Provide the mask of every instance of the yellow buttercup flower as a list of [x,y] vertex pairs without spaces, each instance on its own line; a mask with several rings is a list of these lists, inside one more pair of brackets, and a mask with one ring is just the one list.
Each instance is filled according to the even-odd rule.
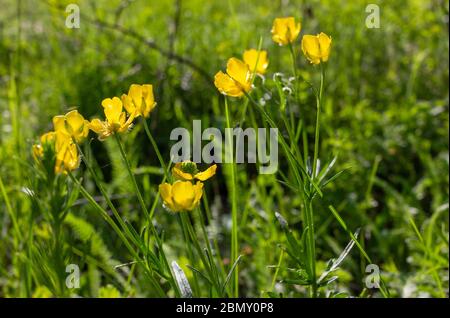
[[122,96],[122,101],[125,108],[129,114],[134,114],[136,118],[139,116],[148,117],[151,111],[155,108],[156,104],[153,93],[153,86],[149,84],[140,85],[132,84],[129,89],[128,95],[124,94]]
[[197,167],[196,163],[189,161],[181,162],[175,164],[175,165],[172,169],[172,174],[176,179],[180,180],[191,181],[195,179],[202,181],[205,181],[215,175],[217,169],[217,165],[215,164],[211,166],[207,169],[203,171],[199,171]]
[[239,97],[250,91],[251,87],[251,73],[249,67],[242,61],[238,59],[233,57],[228,60],[227,65],[226,74],[220,71],[215,75],[215,79],[214,84],[222,94],[234,97]]
[[36,160],[37,159],[41,158],[43,155],[43,148],[41,144],[35,144],[32,146],[32,150],[33,156]]
[[304,35],[302,39],[302,43],[301,44],[303,53],[312,64],[317,64],[328,61],[330,53],[331,47],[331,41],[332,43],[331,37],[327,36],[325,33],[321,32],[320,34],[316,35]]
[[[79,167],[80,160],[77,148],[71,136],[66,133],[61,131],[49,132],[41,136],[40,140],[40,144],[33,145],[33,154],[36,160],[41,160],[48,163],[54,164],[54,169],[55,173],[65,173],[68,171],[74,170]],[[48,153],[51,157],[47,157]]]
[[271,32],[273,41],[281,45],[286,45],[294,42],[301,30],[301,24],[295,22],[295,17],[286,17],[284,18],[278,18],[274,19],[272,28]]
[[263,50],[259,51],[255,49],[249,49],[251,50],[246,50],[243,55],[243,59],[244,61],[248,66],[251,72],[255,71],[257,73],[262,75],[265,73],[269,63],[268,60],[267,55],[267,51]]
[[175,181],[172,185],[168,183],[164,183],[159,186],[160,193],[162,198],[164,202],[164,206],[173,212],[192,211],[198,205],[203,193],[203,183],[198,181],[195,185],[189,181]]
[[65,134],[60,132],[56,132],[55,150],[56,154],[55,173],[65,173],[76,169],[79,167],[80,161],[76,144],[73,141],[71,137]]
[[104,109],[104,113],[107,121],[102,121],[98,119],[94,119],[90,122],[89,127],[93,131],[98,134],[99,140],[103,140],[117,132],[119,133],[127,131],[132,125],[132,123],[135,117],[135,114],[131,113],[127,119],[127,113],[123,111],[123,105],[121,100],[117,97],[107,98],[102,101],[102,105]]
[[87,136],[89,132],[89,121],[85,120],[83,116],[79,114],[77,110],[74,110],[69,112],[65,115],[54,116],[53,119],[54,130],[68,135],[74,138],[78,142],[82,142]]

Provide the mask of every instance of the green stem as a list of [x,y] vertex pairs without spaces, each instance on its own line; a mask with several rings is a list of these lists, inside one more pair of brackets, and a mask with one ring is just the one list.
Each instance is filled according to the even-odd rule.
[[135,189],[141,208],[145,216],[148,221],[149,227],[156,240],[157,245],[162,257],[165,267],[169,274],[169,281],[173,286],[177,286],[168,262],[164,251],[162,242],[157,232],[151,219],[150,218],[150,214],[147,208],[140,190],[137,183],[136,179],[131,169],[131,166],[126,155],[121,142],[118,134],[114,134],[115,139],[119,148],[121,155],[126,167],[127,171]]
[[[316,270],[315,243],[314,236],[314,226],[312,204],[309,193],[301,193],[304,202],[305,202],[305,216],[306,227],[308,228],[307,245],[309,267],[309,271],[312,280],[311,297],[317,297]],[[303,181],[300,173],[297,169],[296,159],[290,148],[282,135],[279,135],[279,139],[296,178],[299,191],[306,188],[302,187]],[[267,112],[262,108],[252,99],[250,95],[246,95],[250,100],[262,114],[272,127],[277,127]],[[319,192],[319,190],[312,177],[309,177],[309,181]]]
[[296,81],[297,79],[297,67],[295,50],[294,49],[292,43],[289,43],[289,49],[291,54],[292,60],[293,75],[294,75]]
[[278,275],[282,262],[284,254],[284,252],[282,249],[280,255],[276,270],[275,271],[272,281],[270,289],[272,293],[273,292],[275,287],[276,279]]
[[[294,47],[293,47],[292,43],[289,43],[289,49],[291,54],[292,60],[292,64],[293,74],[295,79],[295,83],[294,92],[295,101],[299,102],[299,88],[298,83],[299,83],[298,79],[297,68],[297,59]],[[291,104],[289,104],[289,108],[290,116],[291,126],[294,127],[294,118],[292,109]]]
[[[369,256],[365,250],[361,245],[353,233],[349,230],[347,225],[337,211],[332,205],[327,206],[331,212],[341,226],[348,234],[352,240],[353,241],[369,264],[374,264],[374,263]],[[390,293],[381,275],[379,276],[380,282],[380,291],[385,298],[389,298],[390,297]]]
[[63,251],[61,241],[61,223],[57,220],[52,221],[53,239],[54,239],[53,246],[53,250],[54,264],[56,271],[57,283],[56,281],[57,286],[56,287],[57,297],[64,297],[65,293],[64,266],[63,255]]
[[118,134],[114,134],[114,136],[121,154],[122,158],[124,162],[129,176],[132,182],[135,189],[138,200],[143,212],[144,212],[146,218],[147,218],[149,217],[149,213],[138,185],[135,177],[132,171],[131,166],[123,148],[120,138]]
[[312,176],[313,180],[316,176],[317,172],[317,164],[319,151],[319,147],[320,125],[320,116],[322,100],[323,87],[325,71],[324,68],[323,63],[320,63],[321,70],[320,85],[320,89],[318,95],[316,98],[317,107],[316,112],[316,122],[315,133],[314,154],[313,165]]
[[[69,170],[68,174],[71,179],[74,183],[78,185],[81,193],[85,198],[100,214],[105,220],[113,229],[119,237],[135,260],[142,264],[141,259],[128,240],[121,230],[114,221],[109,215],[95,200],[73,175]],[[153,276],[152,273],[152,269],[147,266],[144,266],[145,271],[150,280],[150,282],[155,289],[158,293],[160,297],[166,297],[165,292],[161,288],[159,284]],[[105,200],[110,202],[108,197],[104,195]],[[89,165],[88,169],[91,167]],[[96,177],[93,178],[96,180]]]
[[183,212],[182,211],[181,216],[182,221],[186,227],[187,231],[188,234],[202,262],[204,267],[208,273],[208,275],[215,288],[218,294],[220,291],[220,286],[217,282],[213,275],[211,267],[208,261],[205,257],[204,251],[203,251],[201,247],[194,229],[192,224],[187,213],[188,212]]
[[[286,157],[289,162],[297,182],[299,190],[304,188],[303,185],[303,181],[300,174],[298,170],[298,165],[296,159],[289,146],[284,138],[282,134],[278,134],[279,141],[286,155]],[[269,124],[273,128],[278,128],[274,121],[266,111],[247,93],[246,96]],[[317,191],[319,191],[317,185],[315,185]]]
[[[215,236],[213,239],[213,243],[215,252],[215,254],[217,257],[220,269],[223,276],[225,277],[226,275],[225,267],[224,267],[221,254],[220,251],[219,245],[217,240]],[[207,220],[210,225],[213,221],[212,220],[212,216],[207,197],[206,195],[203,195],[202,198]]]
[[[116,219],[119,223],[122,229],[136,246],[141,246],[140,242],[137,240],[123,220],[115,207],[109,197],[101,183],[96,173],[92,167],[87,161],[81,149],[77,143],[77,147],[81,157],[87,168],[90,173],[94,179],[95,182],[106,202]],[[156,281],[153,275],[153,270],[145,263],[146,274],[149,277],[151,281],[154,280],[153,284],[156,290],[163,296],[165,295],[160,286]],[[133,256],[138,257],[135,259],[139,259],[139,256],[134,252]],[[171,273],[171,279],[172,284],[175,284]],[[110,218],[108,214],[105,211],[105,215]],[[86,190],[84,194],[88,194]],[[111,219],[112,223],[115,222]],[[97,203],[97,206],[101,208]],[[168,265],[165,267],[169,268]],[[152,226],[153,224],[150,222]],[[171,272],[169,269],[169,273]]]
[[305,212],[307,232],[307,243],[308,259],[310,270],[311,280],[311,296],[316,299],[317,296],[317,290],[316,267],[316,262],[315,239],[315,232],[314,225],[312,201],[310,198],[305,201]]
[[[231,245],[231,263],[234,263],[237,259],[239,255],[238,227],[237,216],[237,211],[236,190],[237,190],[235,166],[234,159],[233,155],[231,166],[231,203],[232,207],[231,211],[232,215],[232,222]],[[233,280],[232,278],[233,286],[233,297],[237,298],[239,295],[239,279],[238,266],[237,264],[233,273]],[[231,128],[231,124],[229,111],[227,99],[225,97],[225,110],[226,116],[227,128]],[[229,141],[228,150],[233,154],[233,149],[232,134],[228,139]]]
[[288,133],[289,138],[291,142],[291,147],[293,151],[297,154],[298,159],[301,166],[304,166],[303,157],[300,152],[300,150],[297,143],[296,142],[296,138],[291,125],[286,117],[287,116],[283,113],[281,113],[281,116],[284,124]]
[[[205,225],[205,221],[202,210],[201,211],[200,205],[196,210],[198,211],[199,217],[200,226],[202,231],[203,238],[205,242],[207,252],[209,257],[211,270],[211,274],[214,274],[214,277],[210,277],[215,280],[214,281],[216,285],[217,289],[217,292],[220,293],[220,282],[219,273],[216,266],[213,261],[213,256],[211,244]],[[222,297],[224,296],[219,294],[218,296]]]
[[123,234],[121,230],[114,221],[108,214],[95,200],[73,175],[69,170],[68,174],[72,181],[79,186],[80,191],[83,196],[100,214],[107,222],[113,229],[125,245],[130,252],[130,253],[135,255],[135,252],[128,241],[128,240]]
[[6,189],[2,180],[1,175],[0,178],[0,191],[3,197],[5,203],[6,209],[10,217],[14,230],[16,233],[15,237],[21,242],[22,238],[21,232],[19,228],[15,213],[12,208]]
[[146,118],[142,117],[142,120],[144,124],[144,129],[148,138],[150,141],[156,154],[162,168],[166,176],[166,168],[165,163],[160,152],[156,142],[152,135],[148,126],[148,124]]
[[[306,225],[308,229],[307,237],[308,247],[308,258],[310,267],[310,271],[312,280],[311,290],[311,294],[313,298],[317,297],[316,263],[315,238],[314,220],[313,205],[313,196],[306,199],[305,203]],[[314,180],[318,173],[317,169],[318,169],[319,144],[320,132],[320,118],[322,99],[324,80],[325,70],[322,62],[321,64],[320,87],[318,94],[316,96],[316,107],[317,105],[316,114],[315,136],[314,145],[314,152],[312,174],[312,180]]]
[[[120,226],[123,231],[129,236],[127,237],[132,238],[134,244],[140,245],[138,244],[140,243],[135,240],[133,235],[130,233],[128,228],[110,199],[108,194],[104,188],[97,174],[93,168],[89,163],[80,146],[77,143],[77,147],[80,154],[82,160],[87,168],[99,190]],[[105,212],[108,217],[109,219],[109,214]],[[83,195],[83,190],[82,193]]]
[[[187,253],[192,266],[196,268],[198,260],[195,258],[190,241],[190,236],[187,227],[186,222],[183,215],[184,212],[178,214],[179,216],[179,220],[183,235],[183,236],[187,250]],[[193,288],[194,290],[196,295],[200,296],[200,289],[197,277],[198,274],[195,272],[193,272]]]

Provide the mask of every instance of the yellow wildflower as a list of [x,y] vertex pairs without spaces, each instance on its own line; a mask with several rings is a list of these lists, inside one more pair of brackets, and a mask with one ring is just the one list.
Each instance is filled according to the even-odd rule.
[[215,79],[214,84],[222,94],[234,97],[239,97],[250,91],[251,87],[251,75],[249,67],[242,61],[238,59],[233,57],[228,60],[227,65],[226,74],[220,71],[215,75]]
[[107,121],[102,121],[98,119],[94,119],[90,122],[89,127],[93,131],[98,134],[99,140],[103,140],[117,132],[119,133],[127,131],[132,125],[132,123],[135,117],[135,114],[131,113],[127,120],[127,114],[123,110],[123,105],[121,100],[117,97],[107,98],[102,101],[102,105],[104,109],[104,113]]
[[[74,170],[78,168],[80,161],[77,148],[71,136],[66,133],[61,131],[49,132],[41,136],[39,144],[33,145],[33,154],[36,160],[41,160],[44,162],[54,164],[54,169],[55,173],[65,173],[68,171]],[[50,156],[50,151],[52,156],[48,158],[47,153]],[[43,165],[47,167],[47,164]]]
[[89,121],[85,120],[81,114],[79,114],[77,110],[74,110],[69,112],[65,115],[54,116],[53,119],[54,130],[57,132],[61,132],[70,136],[74,138],[78,142],[82,142],[87,136],[89,132]]
[[328,61],[330,53],[331,47],[331,41],[332,43],[331,37],[327,36],[325,33],[321,32],[320,34],[316,35],[304,35],[302,39],[302,45],[301,43],[303,53],[312,64],[317,64]]
[[243,59],[244,61],[248,66],[251,72],[255,71],[257,74],[261,74],[262,75],[265,73],[269,63],[268,60],[267,55],[267,51],[263,50],[259,51],[255,49],[249,49],[251,50],[246,50],[243,55]]
[[278,18],[274,19],[272,28],[271,32],[273,41],[281,45],[286,45],[294,42],[301,30],[301,24],[295,22],[295,17],[286,17],[284,18]]
[[55,139],[55,132],[51,131],[53,132],[48,132],[44,134],[40,137],[40,143],[38,144],[33,145],[32,148],[33,155],[35,159],[39,159],[43,157],[44,155],[44,146],[49,145],[53,146]]
[[60,132],[56,132],[56,136],[55,149],[56,154],[55,173],[65,173],[76,169],[79,167],[80,159],[78,155],[77,147],[70,136]]
[[172,169],[172,174],[176,179],[190,181],[196,179],[201,181],[205,181],[215,175],[217,167],[216,163],[207,169],[203,171],[199,171],[197,167],[196,163],[189,161],[184,162],[180,162],[175,164],[175,165]]
[[132,84],[127,95],[125,94],[122,95],[122,101],[125,108],[129,114],[134,114],[136,118],[139,116],[148,117],[151,111],[155,108],[156,104],[153,93],[153,86],[149,84],[140,85]]
[[162,198],[164,202],[164,206],[173,212],[192,211],[198,205],[203,193],[203,183],[198,181],[195,185],[189,181],[177,181],[171,185],[168,183],[164,183],[159,186],[160,193]]

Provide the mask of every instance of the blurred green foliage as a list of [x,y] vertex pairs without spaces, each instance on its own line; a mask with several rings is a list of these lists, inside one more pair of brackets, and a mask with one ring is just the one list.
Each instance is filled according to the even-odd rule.
[[[289,50],[272,43],[270,32],[273,19],[280,16],[294,16],[302,21],[302,34],[325,32],[333,38],[332,54],[328,63],[322,123],[321,150],[323,162],[338,156],[337,170],[349,169],[328,188],[324,201],[318,204],[316,211],[318,258],[324,261],[338,256],[348,241],[326,206],[333,203],[352,230],[362,226],[362,241],[375,263],[380,265],[393,296],[443,296],[431,274],[437,268],[448,296],[449,104],[449,75],[448,0],[423,1],[316,1],[257,1],[145,0],[71,1],[0,0],[0,174],[9,203],[0,195],[0,296],[46,296],[49,292],[34,282],[29,290],[22,288],[21,270],[12,254],[30,247],[13,238],[8,203],[19,221],[33,211],[25,190],[31,183],[27,166],[31,161],[30,147],[42,133],[52,129],[51,117],[75,107],[87,118],[102,114],[100,104],[103,98],[122,95],[132,83],[153,83],[158,107],[151,117],[151,129],[165,158],[169,160],[170,130],[179,126],[190,128],[193,119],[203,119],[203,126],[224,127],[224,117],[219,95],[213,84],[213,77],[231,55],[240,57],[245,49],[257,46],[261,36],[270,61],[267,77],[276,72],[291,73]],[[244,211],[241,241],[246,254],[241,269],[243,296],[266,296],[274,270],[266,267],[277,263],[280,252],[277,246],[284,238],[274,219],[273,211],[282,211],[294,232],[300,221],[299,202],[271,176],[256,176],[252,165],[239,167],[239,181],[248,190],[239,198]],[[128,266],[112,271],[113,264],[128,263],[127,252],[107,226],[81,198],[66,221],[67,245],[71,247],[71,258],[83,267],[82,289],[75,292],[84,296],[150,296],[143,281],[127,280]],[[92,140],[92,149],[103,178],[128,221],[139,223],[139,213],[134,210],[133,188],[128,182],[114,143]],[[155,196],[155,185],[159,183],[158,161],[139,126],[126,137],[126,147],[149,200]],[[212,226],[219,236],[226,256],[229,243],[226,172],[220,172],[206,189],[217,223]],[[344,264],[338,289],[359,294],[365,275],[365,263],[355,249]],[[172,216],[158,206],[156,219],[165,232],[167,246],[174,259],[182,259],[179,229]],[[313,135],[315,112],[313,97],[306,84],[301,94],[300,116],[306,118],[308,134]],[[81,29],[65,28],[65,6],[70,3],[79,4],[81,16]],[[367,29],[365,7],[372,2],[380,6],[381,24],[380,29]],[[298,53],[301,76],[314,82],[317,71]],[[48,230],[42,218],[36,216],[35,239],[45,241]],[[299,286],[277,285],[286,296],[303,295]],[[425,241],[419,240],[411,224],[413,218]],[[86,187],[96,194],[95,186],[86,175]],[[288,278],[290,272],[285,267],[279,274]]]

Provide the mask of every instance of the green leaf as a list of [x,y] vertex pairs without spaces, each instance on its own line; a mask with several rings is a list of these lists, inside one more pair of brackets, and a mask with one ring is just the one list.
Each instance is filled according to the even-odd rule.
[[187,278],[184,272],[180,266],[175,262],[177,261],[172,261],[171,265],[175,276],[175,279],[180,290],[181,296],[181,297],[186,298],[191,298],[193,297],[193,293]]

